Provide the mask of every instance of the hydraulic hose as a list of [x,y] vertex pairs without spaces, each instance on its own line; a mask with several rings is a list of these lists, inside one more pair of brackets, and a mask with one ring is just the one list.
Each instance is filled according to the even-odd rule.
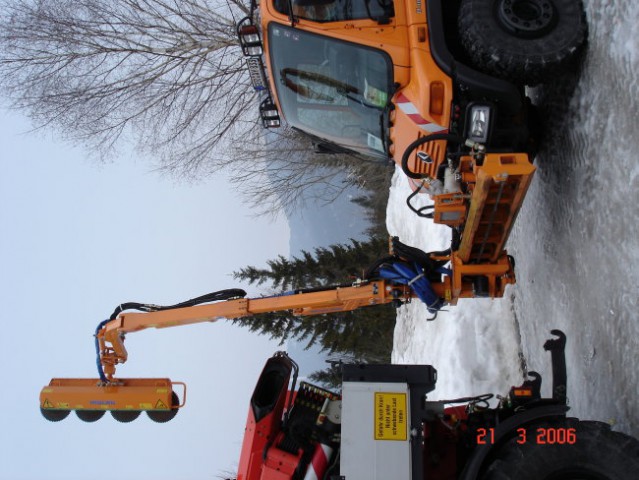
[[460,136],[446,133],[438,133],[419,138],[408,145],[402,156],[401,165],[402,170],[409,178],[416,179],[421,179],[425,177],[425,175],[413,172],[408,167],[408,160],[413,151],[419,146],[432,141],[444,140],[458,144],[462,144],[464,141]]
[[231,298],[242,297],[246,296],[246,291],[239,289],[227,289],[209,293],[189,300],[168,306],[161,306],[136,302],[127,302],[119,305],[110,316],[110,320],[114,319],[122,312],[126,310],[133,309],[146,312],[175,309],[193,306],[205,303],[227,300]]
[[97,359],[96,360],[99,378],[100,378],[101,382],[106,383],[108,381],[104,373],[100,353],[100,349],[98,337],[98,334],[103,327],[111,320],[107,319],[99,323],[96,329],[95,334],[95,346]]
[[246,292],[241,289],[227,289],[209,293],[192,299],[169,306],[163,306],[134,302],[126,302],[119,305],[115,309],[109,318],[99,323],[95,332],[95,346],[97,358],[96,362],[99,376],[102,382],[107,383],[108,381],[104,373],[103,366],[101,361],[100,348],[98,337],[99,332],[103,329],[106,324],[113,320],[121,313],[126,310],[137,310],[145,312],[150,312],[188,307],[206,303],[221,301],[240,297],[242,298],[246,296]]

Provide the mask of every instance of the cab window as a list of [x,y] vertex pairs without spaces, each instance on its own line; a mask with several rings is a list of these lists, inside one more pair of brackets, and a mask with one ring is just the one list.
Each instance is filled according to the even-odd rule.
[[393,0],[274,0],[273,5],[278,12],[289,16],[290,7],[292,4],[293,15],[297,18],[318,22],[332,22],[349,20],[370,19],[377,21],[394,17],[394,9]]
[[312,33],[299,29],[271,22],[268,29],[271,69],[279,102],[284,117],[289,124],[314,136],[352,151],[375,157],[386,158],[384,120],[392,93],[392,61],[386,53],[380,50]]

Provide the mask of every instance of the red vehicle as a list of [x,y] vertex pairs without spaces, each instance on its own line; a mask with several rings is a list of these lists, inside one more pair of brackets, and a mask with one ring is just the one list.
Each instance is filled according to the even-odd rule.
[[302,382],[295,393],[297,366],[285,353],[278,353],[268,360],[251,397],[237,480],[348,479],[446,480],[455,479],[581,480],[586,479],[632,480],[639,474],[639,441],[611,430],[607,424],[568,417],[566,401],[567,380],[564,353],[566,338],[562,331],[552,330],[555,337],[543,346],[552,353],[553,375],[553,398],[540,398],[541,376],[533,371],[521,386],[513,387],[494,409],[488,405],[493,394],[429,402],[428,396],[436,387],[437,371],[430,365],[340,365],[342,384],[339,394]]

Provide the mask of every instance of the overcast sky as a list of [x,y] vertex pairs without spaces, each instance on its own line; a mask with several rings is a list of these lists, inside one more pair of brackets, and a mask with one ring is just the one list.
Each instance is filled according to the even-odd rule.
[[14,113],[2,112],[0,118],[0,214],[1,321],[0,350],[3,361],[0,374],[4,402],[0,412],[0,479],[208,479],[236,467],[250,394],[266,358],[279,348],[277,344],[221,322],[130,334],[127,338],[129,361],[117,371],[123,377],[169,377],[189,384],[188,404],[171,423],[157,425],[144,416],[130,424],[119,424],[108,415],[94,424],[83,423],[72,414],[61,423],[49,423],[41,417],[38,405],[39,390],[53,377],[96,377],[93,334],[96,325],[125,300],[169,305],[215,290],[241,286],[229,274],[244,265],[263,265],[268,258],[289,254],[289,229],[286,221],[255,218],[221,177],[209,178],[196,185],[180,184],[152,172],[149,164],[131,157],[100,166],[86,159],[86,152],[72,148],[48,136],[28,134],[29,122]]

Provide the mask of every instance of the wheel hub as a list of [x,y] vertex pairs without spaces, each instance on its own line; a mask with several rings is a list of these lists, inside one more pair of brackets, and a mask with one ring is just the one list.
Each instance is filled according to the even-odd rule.
[[497,17],[499,24],[509,32],[524,38],[537,38],[542,36],[549,32],[555,25],[557,18],[555,9],[551,0],[497,0]]

